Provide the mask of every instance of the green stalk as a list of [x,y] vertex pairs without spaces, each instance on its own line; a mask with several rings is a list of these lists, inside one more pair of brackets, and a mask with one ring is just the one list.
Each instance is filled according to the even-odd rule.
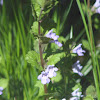
[[[99,93],[100,93],[100,89],[99,88],[98,74],[97,74],[96,61],[97,61],[96,54],[95,54],[96,50],[95,49],[94,41],[93,42],[91,42],[90,35],[89,35],[88,27],[85,18],[83,11],[82,11],[82,7],[81,6],[80,0],[76,0],[81,14],[81,15],[86,32],[86,34],[88,39],[89,45],[90,46],[91,58],[92,58],[92,62],[93,62],[93,75],[94,75],[95,85],[96,85],[96,90],[97,90],[97,97],[98,97],[98,100],[100,100],[100,96]],[[95,40],[93,38],[92,32],[91,35],[92,35],[92,39]],[[90,27],[90,30],[92,31]],[[92,46],[92,43],[93,43],[93,46]],[[89,23],[90,24],[90,22]],[[92,48],[92,47],[94,47]],[[90,21],[90,20],[89,20]],[[94,50],[93,50],[94,49]],[[98,64],[98,63],[97,63]],[[98,66],[97,67],[98,67]]]
[[[100,70],[97,57],[95,46],[94,38],[92,37],[94,37],[93,34],[92,23],[90,11],[87,12],[88,23],[89,25],[89,30],[91,42],[92,47],[94,51],[95,56],[94,54],[94,56],[96,61],[95,62],[95,63],[97,67],[97,68],[99,79],[100,82]],[[88,0],[88,9],[89,11],[90,5],[90,0]]]

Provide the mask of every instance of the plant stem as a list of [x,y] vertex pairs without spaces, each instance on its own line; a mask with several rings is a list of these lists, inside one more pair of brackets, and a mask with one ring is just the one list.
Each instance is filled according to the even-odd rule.
[[[39,50],[40,54],[41,64],[44,70],[44,62],[42,54],[42,48],[40,38],[39,40]],[[38,32],[40,36],[40,22],[38,22]]]
[[[41,64],[44,70],[44,63],[43,57],[42,53],[43,55],[42,49],[41,42],[39,38],[39,50],[40,54]],[[38,23],[38,35],[41,35],[40,24],[41,26],[41,20],[40,19],[43,9],[41,9],[41,10]],[[47,93],[47,85],[44,85],[44,93]],[[47,100],[46,96],[44,99],[45,100]]]

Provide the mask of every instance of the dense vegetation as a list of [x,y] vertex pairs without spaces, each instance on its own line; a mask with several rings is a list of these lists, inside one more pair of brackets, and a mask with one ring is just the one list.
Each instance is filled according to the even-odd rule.
[[[68,100],[100,100],[100,67],[99,69],[100,61],[100,14],[96,10],[94,4],[96,0],[4,0],[2,4],[4,5],[0,4],[0,84],[2,95],[0,95],[0,100],[47,100],[45,99],[52,100],[66,100],[62,98],[65,98]],[[50,82],[45,85],[41,83],[42,79],[38,80],[39,75],[48,68],[49,65],[53,65],[56,66],[55,72],[58,74],[53,77],[49,76]],[[75,48],[80,44],[82,44],[79,50],[83,52],[83,56],[74,52]],[[50,33],[56,33],[55,38],[57,37],[57,40],[54,39],[54,37],[47,37],[46,34],[52,29],[54,30]],[[80,94],[77,99],[77,95],[72,94],[76,89]],[[82,68],[78,68],[75,64],[77,62],[79,67],[82,66]],[[74,66],[78,72],[73,71]],[[59,46],[59,41],[62,45]],[[77,61],[81,61],[78,63]]]

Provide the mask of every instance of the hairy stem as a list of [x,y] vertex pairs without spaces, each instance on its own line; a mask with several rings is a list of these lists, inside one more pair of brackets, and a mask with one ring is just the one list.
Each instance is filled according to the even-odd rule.
[[[44,70],[44,62],[42,54],[42,48],[41,43],[39,38],[39,50],[40,54],[41,64]],[[38,32],[40,36],[40,22],[38,22]]]
[[[39,40],[39,50],[40,54],[41,64],[44,70],[44,64],[43,55],[41,43],[40,38]],[[41,20],[40,19],[43,9],[41,9],[41,10],[38,23],[38,35],[41,35],[40,24],[41,26]],[[47,85],[44,85],[44,93],[47,93]],[[47,100],[46,96],[44,99],[45,100]]]

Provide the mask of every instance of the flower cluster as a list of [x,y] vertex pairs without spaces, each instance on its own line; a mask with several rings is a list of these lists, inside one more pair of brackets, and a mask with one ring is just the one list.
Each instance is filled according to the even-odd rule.
[[78,60],[77,62],[72,65],[72,69],[74,73],[78,73],[81,77],[82,76],[84,75],[80,72],[83,66],[81,66],[79,62],[81,61]]
[[69,100],[80,100],[80,97],[83,97],[82,92],[79,92],[79,88],[75,90],[70,94],[74,97],[69,98],[71,99]]
[[0,95],[2,95],[3,91],[2,93],[3,89],[2,86],[1,88],[0,86]]
[[45,71],[41,72],[41,73],[38,77],[39,80],[41,80],[41,83],[44,84],[49,83],[50,82],[50,78],[57,76],[56,75],[56,71],[58,71],[58,68],[56,67],[53,66],[55,65],[48,65],[47,69]]
[[100,15],[100,0],[96,0],[96,1],[93,6],[91,10],[97,12],[95,13],[99,13]]
[[77,53],[79,57],[80,56],[84,56],[84,54],[82,54],[86,52],[85,51],[84,49],[83,51],[81,45],[83,44],[79,44],[78,46],[73,49],[73,53]]
[[55,34],[57,33],[53,33],[53,30],[50,30],[46,35],[46,37],[53,39],[54,40],[50,42],[54,42],[56,44],[60,47],[62,47],[62,44],[59,42],[58,41],[59,36],[57,35]]

